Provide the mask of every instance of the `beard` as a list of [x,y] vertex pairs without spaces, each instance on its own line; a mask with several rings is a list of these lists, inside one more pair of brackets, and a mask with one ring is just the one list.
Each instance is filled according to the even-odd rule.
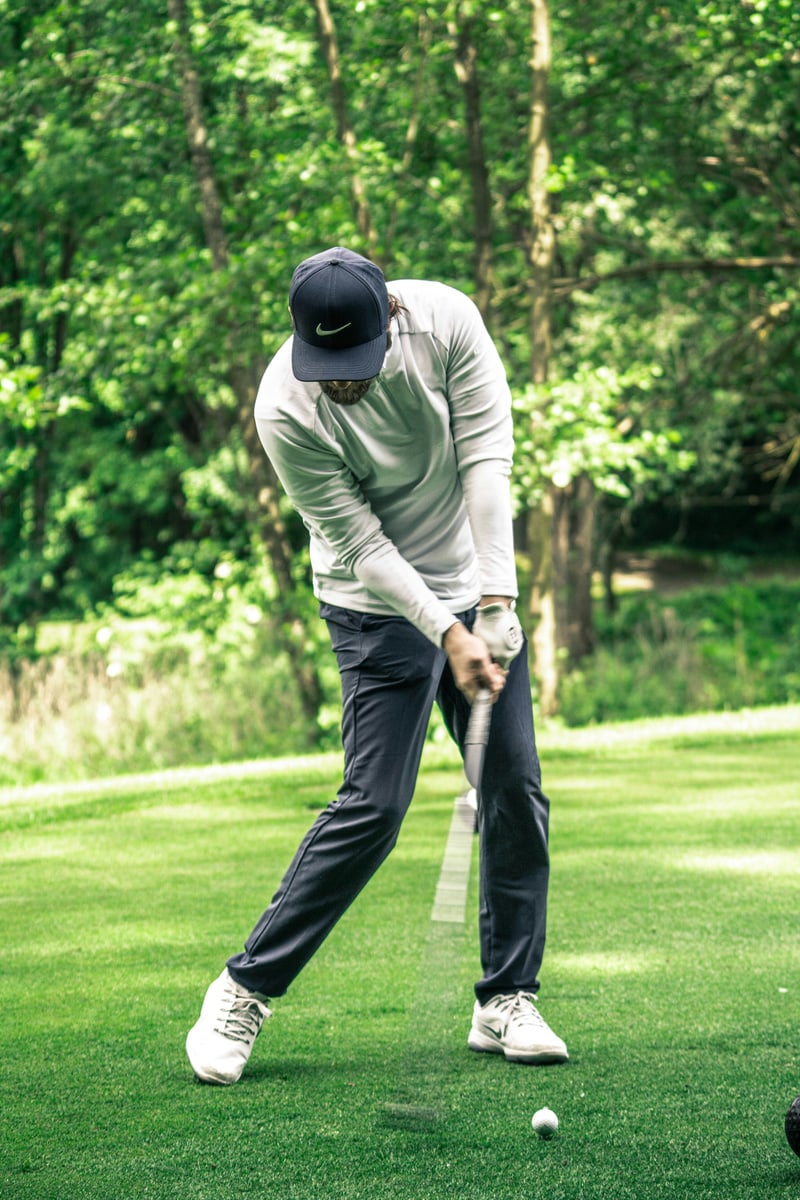
[[332,402],[345,406],[354,405],[364,397],[372,384],[373,379],[349,382],[341,386],[335,386],[329,381],[322,381],[319,385],[324,393]]

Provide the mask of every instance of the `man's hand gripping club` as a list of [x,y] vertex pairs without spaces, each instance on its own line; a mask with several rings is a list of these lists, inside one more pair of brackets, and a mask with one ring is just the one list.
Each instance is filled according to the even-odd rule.
[[464,745],[464,760],[465,772],[471,785],[477,788],[481,778],[485,748],[488,741],[491,707],[504,685],[508,668],[522,648],[523,636],[519,621],[514,611],[503,602],[491,602],[479,608],[472,635],[459,622],[447,631],[443,643],[456,682],[473,705]]
[[458,621],[444,634],[443,645],[457,686],[472,703],[482,688],[487,690],[495,698],[502,690],[508,668],[521,649],[523,642],[522,630],[516,613],[503,602],[492,602],[479,607],[472,634]]

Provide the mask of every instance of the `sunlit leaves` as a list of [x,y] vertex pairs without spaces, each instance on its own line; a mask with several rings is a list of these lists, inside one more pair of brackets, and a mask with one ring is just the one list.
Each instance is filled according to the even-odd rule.
[[[468,25],[477,53],[482,129],[491,186],[492,325],[518,397],[519,503],[534,505],[543,480],[567,479],[587,470],[604,492],[641,499],[677,477],[683,487],[736,491],[762,470],[790,496],[797,479],[790,437],[800,372],[796,286],[787,271],[647,273],[617,279],[614,272],[660,259],[798,254],[800,170],[796,153],[800,10],[789,0],[657,4],[619,0],[551,6],[553,45],[549,122],[552,157],[548,183],[556,235],[552,385],[547,393],[530,396],[529,202],[526,191],[530,97],[530,6],[526,0],[401,3],[331,0],[359,169],[390,276],[429,276],[472,290],[474,245],[463,101],[454,69],[452,29]],[[189,5],[191,41],[229,248],[228,269],[211,271],[177,83],[174,36],[162,3],[145,0],[130,11],[105,0],[7,2],[0,11],[0,327],[9,337],[0,412],[7,511],[25,513],[25,537],[38,528],[42,561],[64,597],[86,597],[138,555],[159,559],[172,544],[247,543],[241,516],[241,435],[228,376],[233,365],[257,370],[287,336],[287,284],[298,259],[334,242],[359,246],[350,192],[351,162],[339,141],[312,6],[302,0],[194,0]],[[7,560],[19,550],[22,526],[9,520],[2,550]],[[585,292],[563,283],[600,276]]]
[[657,429],[641,418],[648,408],[648,394],[661,373],[657,367],[620,374],[609,368],[594,369],[582,364],[571,378],[521,392],[513,402],[519,428],[514,483],[517,506],[527,507],[537,500],[547,482],[564,489],[581,474],[589,474],[599,492],[627,499],[635,487],[658,481],[664,490],[672,486],[676,477],[690,468],[694,455],[682,448],[680,432],[670,428]]

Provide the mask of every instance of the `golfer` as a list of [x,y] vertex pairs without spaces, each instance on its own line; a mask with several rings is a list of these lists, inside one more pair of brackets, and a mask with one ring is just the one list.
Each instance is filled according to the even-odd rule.
[[[478,802],[481,978],[477,982],[468,1046],[523,1063],[554,1063],[568,1059],[565,1043],[551,1030],[535,1007],[545,940],[548,881],[548,801],[541,789],[524,640],[513,608],[517,593],[509,486],[513,444],[510,396],[503,365],[472,301],[442,283],[412,280],[386,281],[376,264],[338,246],[306,259],[295,270],[288,299],[294,331],[265,371],[254,408],[259,437],[288,495],[308,528],[315,590],[342,677],[344,772],[340,791],[313,824],[241,953],[234,954],[208,990],[185,1047],[195,1075],[204,1082],[230,1085],[239,1079],[273,999],[281,997],[392,849],[413,794],[432,705],[437,702],[449,732],[462,750],[472,701],[481,686],[489,689],[495,701]],[[524,650],[509,662],[507,633]]]

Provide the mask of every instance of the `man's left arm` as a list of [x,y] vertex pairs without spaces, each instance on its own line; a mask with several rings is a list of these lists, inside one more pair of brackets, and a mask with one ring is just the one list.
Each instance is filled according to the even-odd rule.
[[478,560],[481,585],[481,607],[493,603],[502,603],[508,606],[515,600],[518,594],[509,481],[505,464],[494,459],[476,462],[461,471],[462,489]]
[[445,310],[452,320],[446,366],[447,388],[452,430],[463,494],[478,559],[482,593],[481,606],[499,601],[508,606],[518,594],[514,551],[510,485],[513,451],[513,430],[511,397],[502,360],[476,306],[462,294],[454,292]]

